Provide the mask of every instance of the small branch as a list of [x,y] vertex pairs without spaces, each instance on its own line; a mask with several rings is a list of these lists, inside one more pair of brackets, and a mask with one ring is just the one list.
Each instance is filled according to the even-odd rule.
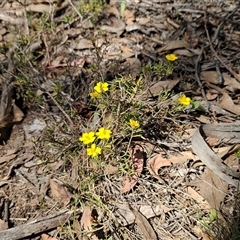
[[1,13],[0,11],[0,20],[7,22],[9,22],[11,24],[19,25],[23,25],[25,22],[25,20],[21,18],[15,18],[8,15],[4,13]]
[[69,116],[63,109],[59,104],[50,93],[46,91],[46,93],[51,99],[59,109],[64,115],[72,126],[74,125],[70,117]]
[[71,216],[73,212],[67,212],[65,211],[56,215],[53,215],[38,219],[32,221],[13,228],[8,229],[3,231],[0,231],[0,239],[9,240],[15,240],[24,239],[30,236],[47,231],[53,229],[57,227],[61,224],[64,224]]
[[[207,22],[205,19],[205,23],[204,26],[205,30],[209,43],[210,48],[215,58],[230,72],[235,78],[239,83],[240,81],[240,75],[236,73],[233,69],[223,62],[222,60],[217,54],[212,44],[212,42],[210,38],[207,26]],[[225,20],[231,16],[232,16],[234,12],[235,13],[239,6],[238,6],[232,13],[225,18]],[[220,26],[216,32],[214,38],[214,41],[216,37],[215,36],[217,36],[221,26],[221,23]]]

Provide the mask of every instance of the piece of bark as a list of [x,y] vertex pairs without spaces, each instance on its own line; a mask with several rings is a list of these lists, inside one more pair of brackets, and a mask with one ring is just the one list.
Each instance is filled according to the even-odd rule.
[[9,240],[16,240],[23,239],[36,234],[45,232],[52,229],[56,228],[60,225],[65,223],[71,216],[73,213],[73,211],[69,212],[65,211],[56,215],[52,215],[42,218],[37,219],[22,225],[2,231],[0,231],[0,239]]

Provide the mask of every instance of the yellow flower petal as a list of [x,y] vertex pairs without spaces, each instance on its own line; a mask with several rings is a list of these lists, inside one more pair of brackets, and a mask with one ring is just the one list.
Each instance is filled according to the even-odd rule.
[[95,91],[99,93],[108,91],[108,86],[109,84],[105,82],[98,82],[94,88]]
[[191,100],[188,96],[187,98],[185,94],[183,95],[182,96],[178,98],[178,102],[183,105],[187,106],[191,104]]
[[95,157],[99,155],[100,154],[101,154],[102,149],[101,148],[96,146],[96,144],[92,144],[90,148],[87,148],[87,155],[90,156]]
[[139,122],[132,119],[130,119],[129,123],[132,128],[138,128],[140,126]]
[[91,92],[90,95],[92,98],[97,98],[101,96],[99,92],[95,91],[93,92]]
[[104,128],[105,127],[101,127],[101,129],[100,127],[97,133],[96,131],[96,136],[100,139],[108,139],[106,140],[110,139],[112,131]]
[[90,143],[94,142],[94,141],[96,137],[95,138],[95,133],[93,132],[89,132],[87,133],[83,133],[81,137],[79,137],[79,141],[82,141],[84,145],[85,143],[86,145]]
[[169,61],[174,61],[178,59],[178,57],[174,54],[168,54],[167,56],[166,54],[166,59]]
[[102,89],[104,92],[108,91],[108,86],[109,84],[105,82],[103,83],[102,84]]

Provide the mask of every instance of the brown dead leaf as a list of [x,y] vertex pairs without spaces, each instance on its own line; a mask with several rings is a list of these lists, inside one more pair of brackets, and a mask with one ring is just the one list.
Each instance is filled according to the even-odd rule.
[[18,123],[18,122],[22,121],[22,120],[24,116],[24,114],[16,104],[14,102],[13,106],[13,110],[14,122]]
[[80,222],[81,228],[86,231],[92,231],[92,211],[90,207],[89,206],[85,206]]
[[232,92],[234,93],[240,89],[240,82],[238,82],[235,78],[231,77],[225,73],[223,73],[222,76],[224,80],[224,85],[225,85],[227,90]]
[[76,42],[75,46],[73,46],[74,49],[81,50],[86,49],[90,49],[94,48],[92,41],[82,38],[84,39],[80,39],[79,42]]
[[131,49],[127,47],[122,45],[120,48],[121,48],[122,52],[122,57],[126,59],[126,58],[130,58],[130,57],[134,56],[134,51]]
[[209,146],[213,147],[219,144],[219,141],[217,137],[211,136],[207,136],[205,139],[205,140],[208,144]]
[[151,19],[149,18],[136,18],[136,20],[139,24],[144,25],[145,25],[150,22]]
[[228,183],[224,181],[220,178],[212,171],[208,168],[207,168],[202,179],[202,183],[200,185],[200,195],[214,208],[218,210],[219,210],[221,202],[224,200],[228,187]]
[[4,156],[0,157],[0,164],[5,163],[3,162],[7,162],[13,159],[17,156],[16,151],[17,153],[17,149],[10,149],[12,150],[8,150],[6,154]]
[[[130,206],[126,204],[118,204],[117,207],[117,209],[114,214],[122,224],[122,225],[126,226],[130,224],[134,223],[135,219],[135,215],[133,213],[130,209]],[[163,214],[168,212],[172,210],[172,209],[164,205],[151,205],[141,204],[139,207],[139,212],[147,218],[155,217]]]
[[167,51],[176,49],[185,48],[190,48],[191,46],[187,41],[183,40],[176,40],[168,42],[165,46],[161,47],[158,51],[157,49],[157,52],[160,53],[164,51]]
[[133,165],[133,169],[135,172],[134,174],[130,176],[126,176],[125,182],[124,186],[122,190],[122,193],[126,193],[130,191],[137,183],[143,169],[144,159],[144,152],[143,148],[139,145],[135,145],[132,151],[131,157],[131,161]]
[[211,136],[221,138],[221,142],[226,142],[233,141],[231,142],[237,141],[238,143],[240,138],[239,127],[239,123],[229,123],[227,124],[221,123],[217,124],[206,124],[198,128],[195,132],[192,138],[192,146],[193,150],[203,163],[208,167],[218,176],[223,180],[237,188],[240,182],[232,177],[239,178],[239,172],[234,171],[234,170],[222,163],[222,159],[212,150],[205,140],[205,136]]
[[62,203],[66,206],[70,201],[72,197],[72,195],[66,187],[59,181],[55,179],[50,179],[50,184],[51,194],[54,200],[56,200],[58,202]]
[[228,94],[224,92],[222,98],[220,100],[218,105],[222,108],[228,111],[237,115],[240,115],[240,106],[236,105]]
[[141,214],[138,210],[132,209],[131,209],[133,213],[135,216],[135,221],[137,225],[143,236],[143,239],[150,240],[156,240],[158,239],[156,234],[152,227],[144,215]]
[[161,167],[170,166],[171,166],[171,162],[167,159],[162,157],[162,156],[163,155],[159,154],[155,156],[149,160],[148,164],[148,168],[151,175],[157,179],[162,183],[164,183],[164,182],[160,177],[158,173],[158,172]]
[[112,20],[112,24],[111,26],[107,26],[105,25],[101,27],[101,29],[106,31],[109,32],[117,33],[118,35],[122,35],[121,34],[124,30],[125,29],[125,25],[123,21],[117,18],[115,18]]
[[54,238],[50,236],[47,234],[42,234],[41,236],[41,240],[59,240],[56,238]]
[[200,159],[194,154],[190,151],[184,151],[176,155],[172,156],[169,158],[167,159],[173,164],[177,164],[186,162],[190,159],[193,159],[195,161]]
[[203,80],[214,84],[218,84],[218,75],[216,71],[202,71],[200,74],[201,80]]
[[92,214],[92,210],[89,206],[85,206],[80,222],[80,226],[83,231],[84,229],[84,235],[88,234],[87,235],[88,237],[93,240],[97,240],[99,238],[93,233],[88,233],[93,231],[92,225],[93,219]]
[[8,229],[8,222],[4,222],[6,221],[0,219],[0,231],[2,231]]
[[[227,90],[232,91],[230,92],[235,92],[239,90],[240,88],[240,84],[235,78],[231,77],[225,73],[223,73],[222,76],[224,81],[223,84]],[[219,77],[216,71],[202,71],[200,75],[201,77],[201,79],[214,84],[219,84],[218,77]]]
[[178,56],[183,56],[192,57],[197,55],[198,54],[194,52],[186,49],[178,49],[174,51],[174,55],[175,54]]
[[2,128],[6,127],[11,126],[13,125],[14,117],[12,114],[8,114],[4,116],[0,121],[0,128]]
[[116,16],[118,18],[122,17],[120,15],[120,13],[116,6],[113,6],[109,8],[108,7],[107,12],[108,14],[112,14]]
[[199,204],[204,205],[208,208],[209,208],[211,207],[207,204],[206,203],[204,200],[205,200],[202,196],[191,187],[187,187],[187,193],[193,197]]
[[202,123],[211,123],[210,117],[209,116],[201,115],[199,116],[201,117],[196,117],[197,120]]
[[31,12],[37,12],[41,13],[45,12],[49,13],[51,9],[51,5],[43,4],[31,4],[26,7],[26,11]]
[[125,21],[127,25],[129,25],[133,24],[134,20],[135,22],[135,17],[132,11],[131,11],[127,9],[124,11],[124,13]]
[[207,100],[211,101],[216,99],[218,97],[218,93],[212,93],[212,91],[207,91],[206,96]]
[[160,95],[160,93],[164,90],[172,90],[177,84],[180,80],[181,79],[174,79],[172,80],[160,81],[155,84],[149,88],[148,92],[147,93],[147,97],[151,97],[152,96],[154,97]]
[[128,66],[129,70],[132,76],[135,77],[139,76],[141,71],[141,61],[137,58],[128,58],[126,59]]

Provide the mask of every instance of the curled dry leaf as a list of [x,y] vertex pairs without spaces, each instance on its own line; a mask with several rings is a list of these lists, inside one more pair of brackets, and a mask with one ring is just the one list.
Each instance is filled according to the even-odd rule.
[[144,238],[145,239],[157,240],[158,239],[156,234],[152,227],[145,216],[141,214],[138,210],[132,209],[131,209],[133,213],[135,216],[135,221],[140,231],[141,231]]
[[50,179],[50,182],[51,194],[53,198],[53,199],[66,205],[69,203],[72,196],[72,195],[66,187],[60,182],[56,180]]
[[239,123],[229,124],[208,124],[199,127],[194,134],[192,138],[192,148],[195,153],[205,165],[209,167],[218,177],[230,184],[236,187],[240,186],[238,181],[240,174],[224,164],[222,159],[213,151],[205,141],[204,136],[208,136],[212,135],[212,136],[221,138],[222,142],[226,141],[230,142],[231,141],[235,141],[239,142],[240,138]]
[[14,122],[17,122],[15,123],[22,121],[22,120],[24,116],[24,114],[16,104],[14,102],[13,107],[13,112],[14,118]]
[[80,222],[81,228],[86,231],[92,231],[92,211],[90,207],[89,206],[85,206]]
[[183,40],[173,40],[175,41],[171,41],[166,44],[167,45],[162,47],[156,52],[160,53],[164,51],[172,50],[177,49],[184,48],[188,48],[192,47],[190,45],[187,41]]
[[194,154],[190,151],[184,151],[179,154],[175,154],[177,155],[170,156],[168,160],[173,164],[178,164],[187,162],[189,159],[193,159],[195,161],[200,159]]
[[125,25],[123,21],[119,19],[115,18],[111,21],[113,22],[112,26],[107,26],[105,25],[101,27],[101,29],[106,31],[109,32],[118,33],[118,35],[122,35],[121,34],[125,28]]
[[[212,171],[208,168],[207,168],[204,174],[202,181],[200,185],[200,195],[214,208],[218,210],[220,209],[220,205],[221,203],[224,199],[226,195],[226,193],[228,189],[228,183],[224,181],[219,177]],[[217,189],[216,187],[217,185]]]
[[133,56],[134,56],[134,51],[131,49],[127,47],[122,45],[120,48],[121,48],[122,52],[123,59],[124,58],[129,58]]
[[136,184],[137,183],[143,169],[144,159],[144,152],[143,148],[139,145],[135,145],[132,151],[131,157],[131,161],[133,164],[133,169],[135,172],[133,175],[129,176],[127,176],[125,180],[125,184],[122,190],[122,193],[126,193],[130,191]]
[[127,25],[128,25],[132,24],[135,20],[135,17],[133,12],[127,9],[124,11],[125,21]]
[[158,174],[158,170],[162,167],[169,166],[171,166],[171,162],[167,159],[162,157],[162,156],[163,155],[159,154],[155,156],[149,160],[148,164],[148,168],[151,175],[157,179],[162,183],[164,183],[164,182],[160,177]]
[[89,233],[87,232],[92,232],[93,230],[92,225],[93,219],[92,214],[92,210],[89,206],[85,206],[80,222],[81,231],[82,230],[84,230],[84,233],[88,233],[87,236],[90,238],[88,239],[97,240],[98,238],[95,234],[91,233]]
[[240,115],[240,106],[235,104],[234,103],[230,96],[226,93],[224,91],[222,98],[220,99],[219,106],[224,109],[228,111],[237,115]]

